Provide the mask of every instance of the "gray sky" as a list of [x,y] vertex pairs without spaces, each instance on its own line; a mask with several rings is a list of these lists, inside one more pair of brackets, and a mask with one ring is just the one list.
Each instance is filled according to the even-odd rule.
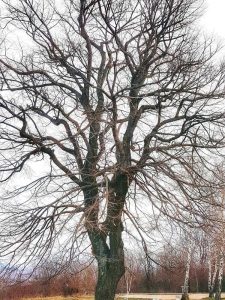
[[206,9],[203,17],[201,22],[204,27],[206,32],[213,34],[216,37],[218,37],[218,39],[223,40],[224,45],[225,43],[225,0],[206,0]]

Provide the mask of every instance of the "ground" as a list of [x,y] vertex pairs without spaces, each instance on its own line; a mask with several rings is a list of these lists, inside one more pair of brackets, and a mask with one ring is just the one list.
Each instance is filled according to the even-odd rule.
[[[181,295],[177,294],[173,293],[175,294],[133,294],[125,295],[125,294],[117,296],[116,300],[179,300]],[[59,296],[57,297],[48,297],[43,298],[39,297],[35,298],[25,298],[22,300],[91,300],[95,299],[91,296],[76,296],[68,297],[64,298],[64,297]],[[204,299],[208,298],[208,294],[204,293],[204,294],[197,293],[199,294],[189,294],[190,298],[190,300],[197,300]],[[223,293],[221,298],[225,298],[225,293]],[[225,299],[221,299],[224,300],[225,300]]]

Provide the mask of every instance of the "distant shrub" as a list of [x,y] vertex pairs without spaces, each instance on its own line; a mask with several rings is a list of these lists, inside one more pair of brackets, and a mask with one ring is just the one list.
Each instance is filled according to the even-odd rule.
[[68,283],[65,283],[63,286],[63,296],[68,297],[66,296],[71,296],[76,293],[78,293],[78,289],[70,286]]

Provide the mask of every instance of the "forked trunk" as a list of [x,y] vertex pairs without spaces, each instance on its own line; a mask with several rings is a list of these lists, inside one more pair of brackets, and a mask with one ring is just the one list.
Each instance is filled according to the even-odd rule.
[[96,287],[95,296],[95,300],[114,300],[116,292],[117,285],[120,279],[125,273],[124,254],[123,244],[122,239],[122,225],[117,223],[117,225],[112,227],[110,232],[108,236],[109,238],[109,244],[106,249],[106,244],[103,243],[104,251],[99,251],[100,255],[96,257],[98,264],[98,279]]
[[106,261],[98,264],[98,279],[95,294],[95,300],[114,300],[115,298],[117,285],[120,279],[124,273],[124,265],[123,261]]
[[98,264],[98,278],[95,293],[95,300],[114,300],[116,292],[117,285],[120,279],[125,274],[124,257],[124,253],[122,237],[123,228],[122,219],[122,213],[128,188],[128,179],[126,174],[117,173],[111,185],[107,190],[107,214],[104,222],[100,224],[98,219],[99,205],[97,192],[97,188],[93,193],[93,189],[88,188],[84,192],[86,203],[86,226],[91,243],[93,252]]

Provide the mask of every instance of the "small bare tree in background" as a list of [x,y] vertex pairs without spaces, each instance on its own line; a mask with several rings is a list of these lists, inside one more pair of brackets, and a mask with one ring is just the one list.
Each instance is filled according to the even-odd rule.
[[[224,209],[218,208],[215,207],[212,213],[217,216],[218,221],[216,223],[213,230],[208,234],[208,252],[209,268],[209,278],[208,282],[209,288],[209,298],[214,298],[217,300],[221,300],[222,283],[224,271],[224,266],[225,250],[224,246],[225,236],[225,226]],[[215,201],[214,197],[218,203],[220,202],[222,207],[224,207],[225,199],[225,195],[224,184],[221,189],[217,189],[214,193],[212,201],[216,202]],[[220,177],[222,182],[224,182],[224,173],[223,166],[218,169],[219,173],[218,177]],[[214,262],[214,268],[212,265]]]
[[[27,266],[31,262],[39,264],[42,259],[57,251],[63,253],[68,261],[74,259],[79,252],[85,254],[85,248],[91,244],[92,252],[98,264],[98,277],[95,295],[95,300],[114,299],[118,282],[125,271],[123,238],[128,234],[139,240],[148,256],[152,232],[145,229],[147,224],[154,222],[156,227],[160,217],[185,224],[189,223],[188,215],[193,214],[193,226],[197,226],[203,218],[207,218],[205,207],[212,205],[207,199],[207,192],[201,189],[210,184],[212,166],[220,153],[224,137],[224,92],[225,72],[223,63],[217,64],[214,58],[217,51],[210,40],[204,40],[193,26],[199,14],[201,2],[194,0],[79,0],[73,1],[1,0],[2,12],[1,19],[3,37],[1,45],[0,68],[0,81],[1,85],[0,108],[1,171],[2,195],[0,246],[0,255],[13,264]],[[18,39],[19,47],[14,49]]]

